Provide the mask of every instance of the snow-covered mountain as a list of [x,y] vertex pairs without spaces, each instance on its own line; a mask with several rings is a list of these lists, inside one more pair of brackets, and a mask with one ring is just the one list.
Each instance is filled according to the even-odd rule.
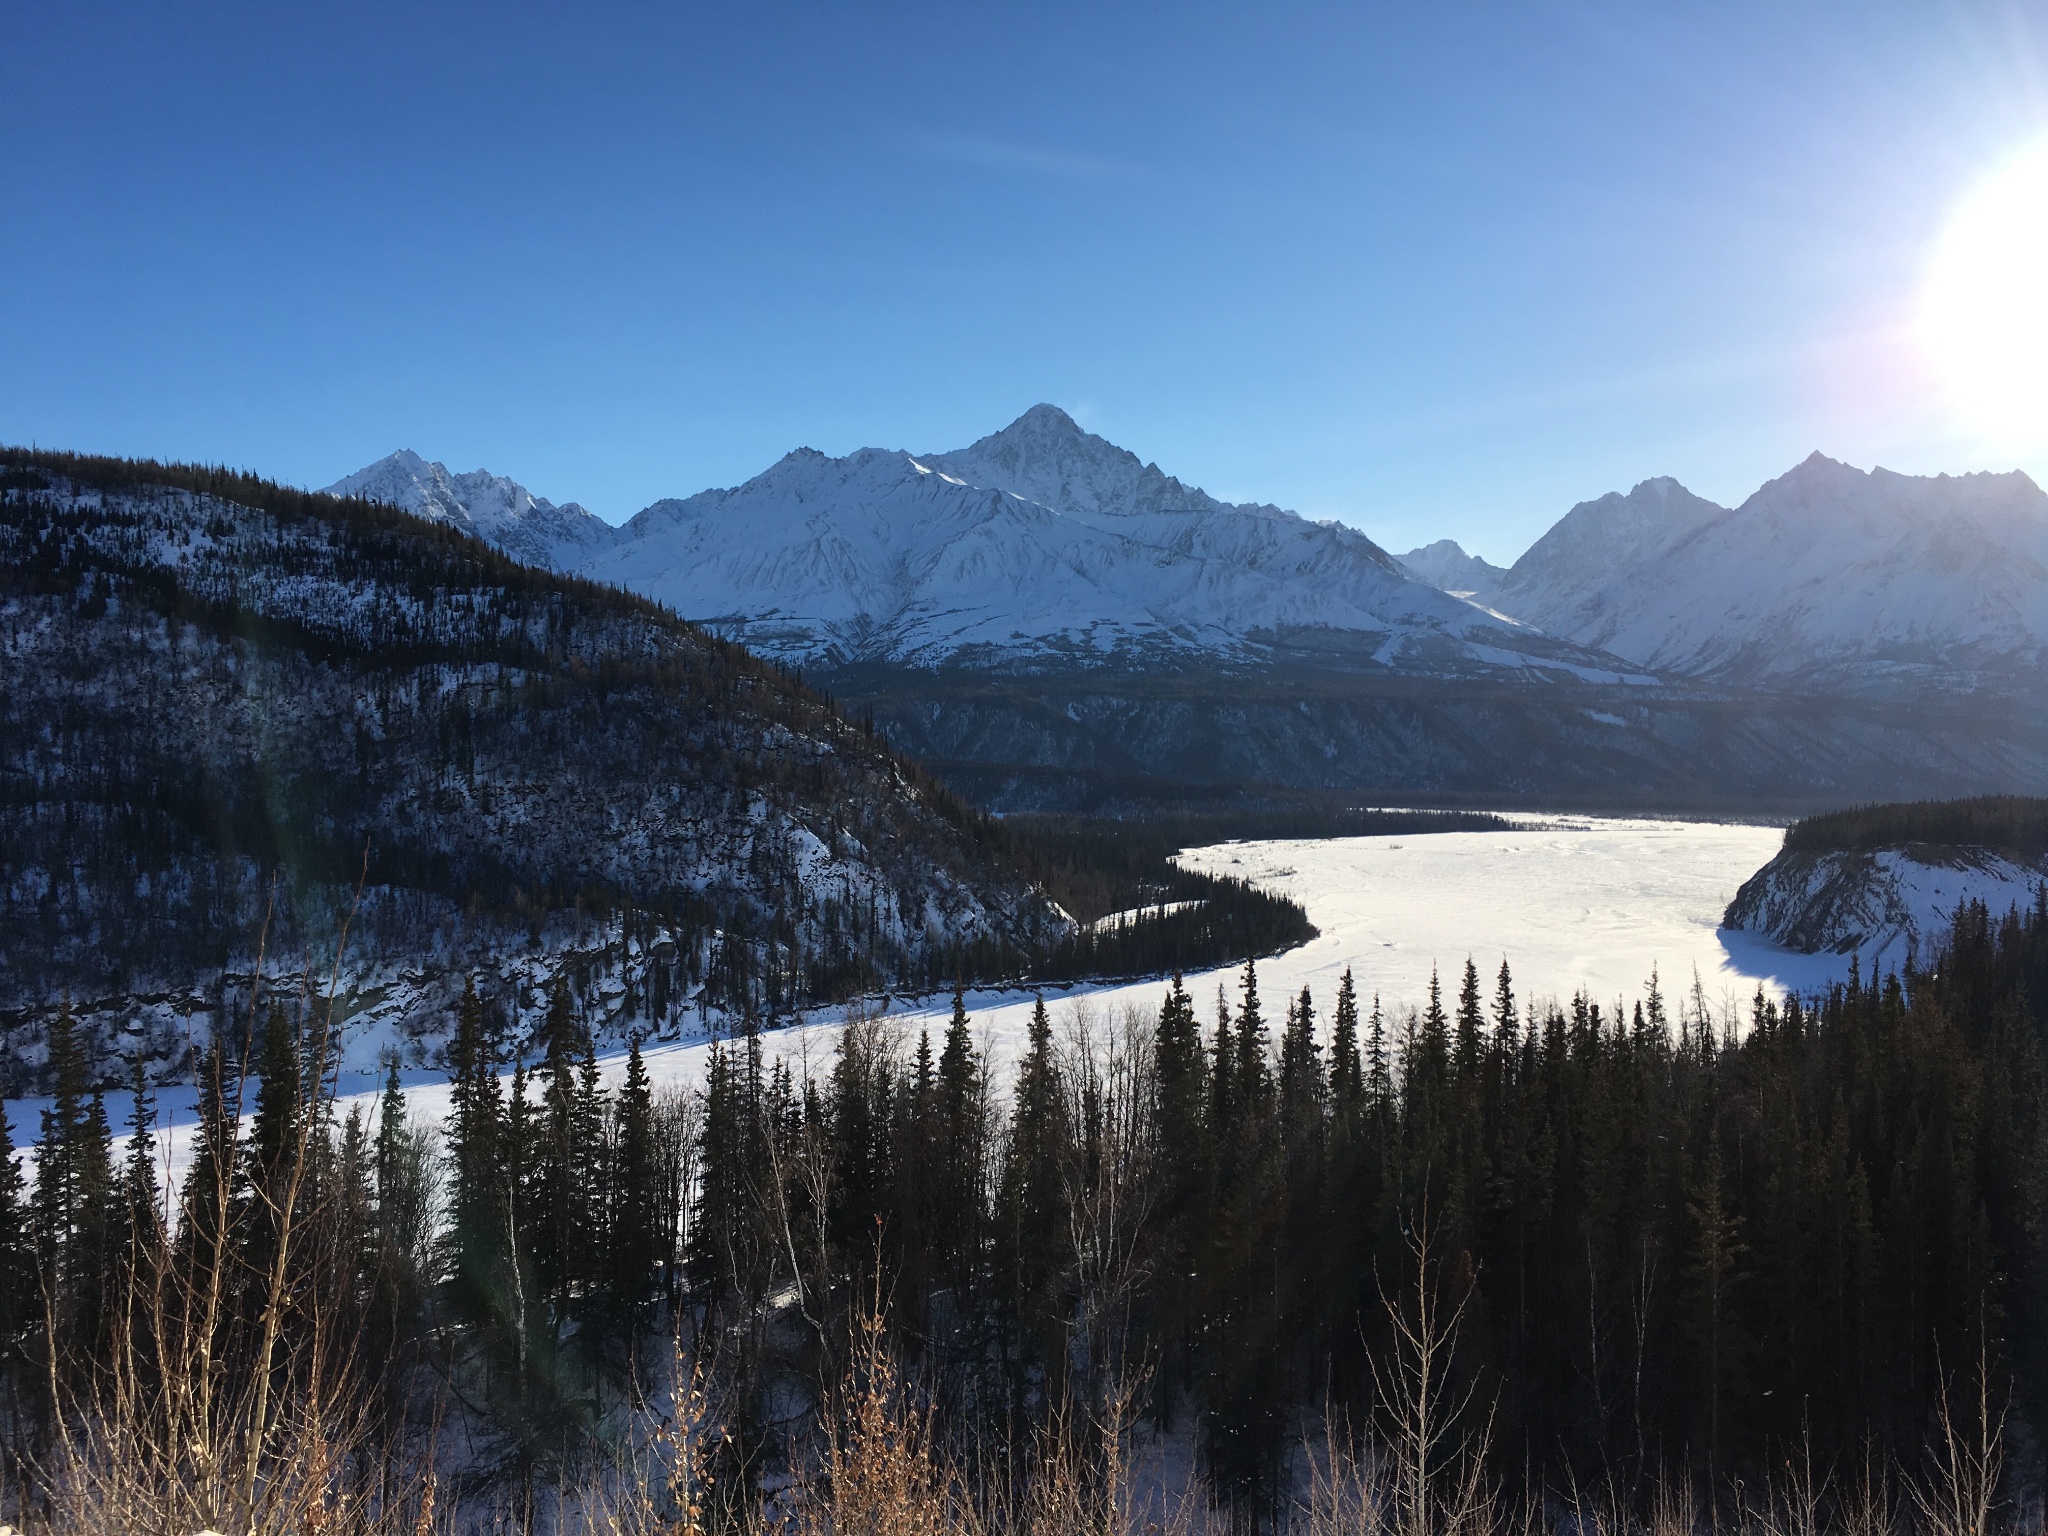
[[327,494],[358,497],[388,503],[437,521],[444,521],[495,544],[524,563],[562,571],[572,570],[618,540],[619,531],[575,502],[557,506],[510,479],[482,469],[459,475],[408,450],[400,450],[324,489]]
[[1113,659],[1250,661],[1287,646],[1339,651],[1356,663],[1441,674],[1528,673],[1618,681],[1613,661],[1490,614],[1410,577],[1362,532],[1268,507],[1224,504],[1080,428],[1062,410],[1042,405],[966,450],[928,455],[868,448],[839,459],[800,449],[741,486],[653,504],[629,522],[619,543],[580,565],[581,574],[639,591],[779,657],[810,662],[1093,664]]
[[1558,637],[1610,651],[1647,668],[1728,683],[1853,692],[1904,687],[1967,691],[1988,682],[2036,683],[2048,640],[2048,497],[2022,472],[1915,478],[1881,469],[1862,471],[1815,454],[1731,510],[1693,495],[1672,479],[1647,480],[1628,493],[1579,504],[1533,546],[1492,590],[1490,604]]
[[1489,606],[1491,596],[1507,572],[1477,556],[1468,554],[1456,540],[1445,538],[1409,551],[1398,558],[1401,565],[1409,574],[1454,595],[1465,597]]
[[1065,412],[1044,404],[965,449],[928,454],[868,448],[837,459],[801,448],[743,485],[655,503],[617,530],[573,504],[559,508],[484,470],[459,476],[404,451],[332,486],[457,523],[526,560],[638,590],[778,658],[809,664],[1179,665],[1310,657],[1352,668],[1439,677],[1568,676],[1598,683],[1662,672],[1723,684],[1845,693],[2028,685],[2048,653],[2048,498],[2021,472],[1923,478],[1846,467],[1817,454],[1729,510],[1664,477],[1576,506],[1505,572],[1444,539],[1394,559],[1360,531],[1263,505],[1224,503],[1078,426]]

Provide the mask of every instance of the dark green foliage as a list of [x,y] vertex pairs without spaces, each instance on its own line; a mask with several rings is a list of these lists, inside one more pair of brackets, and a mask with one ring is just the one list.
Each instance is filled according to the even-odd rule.
[[985,1119],[986,1092],[985,1065],[974,1043],[963,992],[956,987],[952,1012],[938,1057],[933,1118],[935,1138],[929,1175],[934,1192],[930,1220],[935,1277],[960,1297],[968,1294],[978,1275],[982,1253],[989,1135]]
[[158,1251],[165,1234],[160,1188],[156,1177],[155,1104],[146,1069],[137,1061],[131,1073],[131,1111],[128,1123],[129,1137],[120,1172],[118,1201],[122,1225],[121,1240],[129,1265],[139,1267],[147,1263]]
[[630,1331],[649,1311],[661,1257],[661,1186],[658,1178],[655,1116],[652,1092],[637,1038],[631,1044],[626,1073],[617,1104],[616,1152],[608,1187],[612,1190],[608,1244],[603,1273],[611,1315],[618,1326]]
[[1022,1312],[1037,1312],[1049,1306],[1049,1289],[1063,1269],[1070,1240],[1067,1218],[1064,1164],[1071,1129],[1054,1048],[1050,1015],[1041,996],[1036,1000],[1028,1028],[1026,1051],[1018,1067],[1008,1152],[999,1195],[998,1222],[1004,1247],[1003,1261],[1012,1303]]
[[[46,1320],[63,1331],[85,1339],[98,1339],[109,1294],[112,1265],[125,1230],[117,1200],[110,1131],[101,1094],[93,1085],[94,1073],[75,1034],[69,1008],[59,1008],[48,1031],[54,1098],[42,1115],[40,1145],[30,1211],[30,1225],[37,1264],[35,1284]],[[15,1284],[28,1279],[17,1272]]]
[[1861,806],[1798,820],[1786,829],[1785,851],[1825,852],[1873,850],[1921,843],[1941,847],[1983,847],[2023,854],[2048,852],[2048,799],[2013,796],[1987,796],[1960,800],[1911,802]]

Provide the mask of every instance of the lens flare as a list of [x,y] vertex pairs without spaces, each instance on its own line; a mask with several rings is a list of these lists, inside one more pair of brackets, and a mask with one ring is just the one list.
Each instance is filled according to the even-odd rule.
[[2030,445],[2048,443],[2048,142],[2043,142],[1991,175],[1963,201],[1941,239],[1926,280],[1920,318],[1922,339],[1965,425],[1986,437]]

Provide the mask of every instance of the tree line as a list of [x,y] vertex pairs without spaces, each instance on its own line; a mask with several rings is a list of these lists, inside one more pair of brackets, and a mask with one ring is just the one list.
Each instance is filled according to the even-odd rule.
[[1262,996],[1254,962],[1211,999],[1169,982],[1155,1012],[1036,1004],[1015,1062],[993,1062],[961,995],[938,1032],[856,1014],[813,1061],[751,1024],[712,1046],[701,1085],[657,1090],[635,1045],[610,1089],[574,995],[560,987],[533,1042],[501,1040],[473,993],[456,1011],[446,1125],[430,1135],[394,1077],[371,1112],[333,1113],[324,1042],[289,1005],[265,1010],[239,1063],[208,1056],[193,1168],[178,1191],[156,1188],[145,1084],[125,1142],[114,1132],[77,1041],[52,1033],[55,1095],[29,1182],[0,1162],[0,1238],[7,1274],[35,1278],[0,1292],[14,1453],[29,1454],[65,1410],[117,1379],[144,1396],[170,1375],[161,1320],[171,1314],[216,1370],[278,1383],[356,1382],[394,1445],[457,1413],[479,1464],[529,1489],[607,1455],[610,1414],[641,1391],[658,1339],[679,1331],[714,1375],[727,1425],[719,1496],[737,1508],[755,1494],[860,1348],[862,1319],[884,1298],[899,1353],[938,1406],[957,1455],[999,1481],[1033,1424],[1133,1401],[1160,1432],[1189,1435],[1216,1499],[1250,1515],[1279,1509],[1305,1425],[1374,1425],[1406,1295],[1432,1288],[1463,1320],[1442,1361],[1451,1401],[1469,1401],[1503,1480],[1553,1488],[1598,1475],[1639,1487],[1678,1467],[1719,1488],[1767,1478],[1795,1453],[1841,1464],[1880,1447],[1911,1467],[1944,1406],[1980,1376],[2019,1424],[2039,1424],[2044,1392],[2048,891],[2030,913],[1958,911],[1941,964],[1719,1016],[1695,986],[1674,1004],[1654,979],[1624,1013],[1586,997],[1529,1007],[1505,962],[1486,976],[1474,960],[1417,1008],[1388,1010],[1347,972],[1333,995]]

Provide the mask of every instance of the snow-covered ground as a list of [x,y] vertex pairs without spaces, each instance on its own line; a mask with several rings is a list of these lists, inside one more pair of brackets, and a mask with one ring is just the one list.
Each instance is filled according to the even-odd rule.
[[[1518,831],[1222,844],[1185,853],[1188,862],[1281,889],[1303,902],[1321,935],[1307,945],[1260,963],[1258,980],[1267,1017],[1277,1025],[1287,999],[1308,985],[1325,1028],[1342,971],[1351,967],[1365,1007],[1377,993],[1391,1015],[1424,1002],[1432,966],[1440,972],[1449,1005],[1468,955],[1478,964],[1488,998],[1503,957],[1524,1003],[1568,998],[1581,987],[1605,1008],[1640,995],[1654,967],[1674,1006],[1697,977],[1717,1014],[1745,1009],[1755,990],[1809,992],[1846,973],[1849,956],[1793,954],[1751,934],[1720,929],[1720,916],[1739,885],[1777,852],[1783,834],[1777,827],[1600,818],[1532,818]],[[978,1031],[1000,1071],[1016,1061],[1033,1000],[1030,992],[979,992],[968,998]],[[1049,992],[1056,1021],[1070,1027],[1085,1008],[1101,1018],[1129,1006],[1155,1012],[1165,984],[1145,982]],[[829,1070],[840,1013],[769,1035],[769,1049],[820,1074]],[[189,1161],[193,1090],[167,1088],[159,1094],[163,1155],[176,1179]],[[644,1058],[657,1084],[698,1082],[709,1047],[702,1039],[647,1047]],[[449,1089],[437,1072],[409,1071],[402,1076],[410,1112],[436,1122],[446,1114]],[[941,1032],[951,1009],[948,997],[888,1002],[912,1039],[921,1027]],[[1211,1020],[1219,984],[1236,1000],[1238,966],[1187,978],[1201,1017]],[[17,1147],[35,1139],[45,1100],[17,1100],[6,1104]],[[342,1080],[342,1114],[357,1106],[374,1116],[378,1082],[365,1074]],[[606,1084],[617,1087],[625,1055],[614,1051],[601,1059]],[[126,1095],[112,1095],[107,1108],[117,1130],[127,1112]]]

